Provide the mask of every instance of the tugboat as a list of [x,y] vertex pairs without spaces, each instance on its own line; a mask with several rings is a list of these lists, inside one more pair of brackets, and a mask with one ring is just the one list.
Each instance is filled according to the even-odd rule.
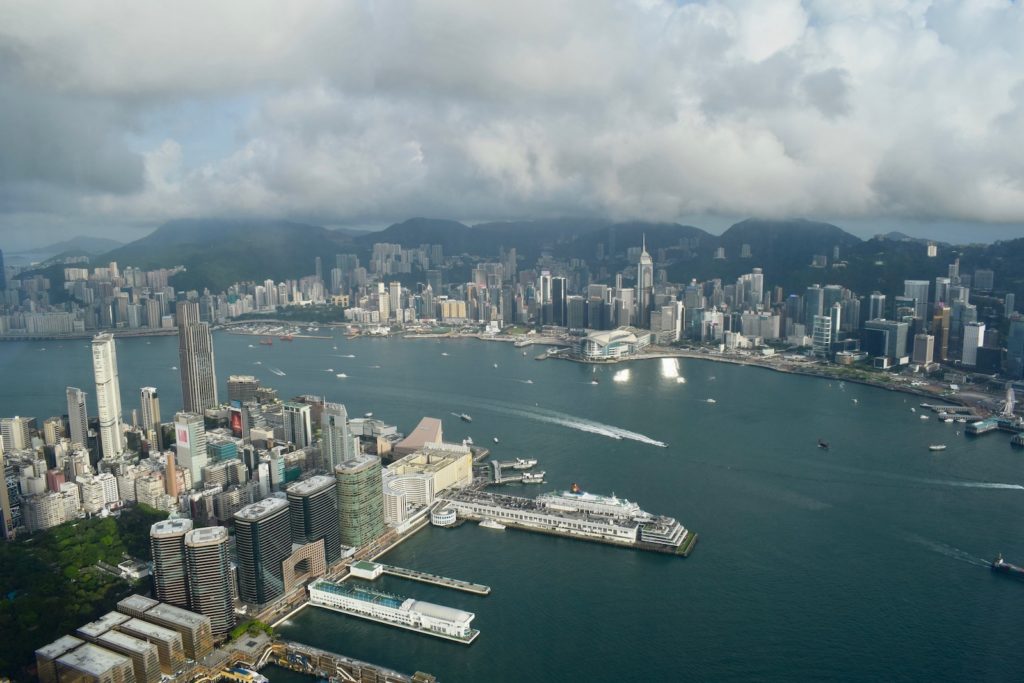
[[998,554],[996,559],[992,561],[991,566],[992,571],[1011,575],[1017,578],[1024,579],[1024,568],[1015,565],[1007,562],[1003,558],[1001,554]]
[[818,449],[819,448],[825,450],[829,450],[830,446],[829,442],[826,441],[820,438],[819,438],[817,442]]

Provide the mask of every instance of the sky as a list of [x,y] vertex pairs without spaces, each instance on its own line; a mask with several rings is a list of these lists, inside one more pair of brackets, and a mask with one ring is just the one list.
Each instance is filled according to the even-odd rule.
[[716,232],[745,217],[826,219],[863,236],[894,229],[956,242],[1024,237],[1024,6],[999,0],[702,0],[690,2],[572,0],[280,2],[249,0],[150,2],[0,0],[0,249],[20,250],[84,233],[131,241],[172,218],[209,216],[285,218],[331,226],[381,227],[417,215],[471,221],[573,216],[688,222]]

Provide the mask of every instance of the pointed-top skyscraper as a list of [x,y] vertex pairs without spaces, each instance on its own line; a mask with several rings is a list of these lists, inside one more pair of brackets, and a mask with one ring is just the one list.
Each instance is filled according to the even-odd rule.
[[207,323],[200,321],[199,303],[194,301],[178,301],[176,309],[176,313],[179,336],[179,351],[184,411],[202,415],[207,408],[212,408],[218,406],[212,334]]
[[645,233],[642,240],[642,250],[639,259],[637,277],[637,323],[640,328],[647,328],[650,324],[650,313],[653,291],[653,261],[646,249],[646,238]]
[[106,333],[95,336],[92,342],[93,363],[96,386],[96,396],[99,419],[103,459],[116,458],[124,452],[124,436],[122,427],[121,398],[120,394],[115,341],[113,335]]

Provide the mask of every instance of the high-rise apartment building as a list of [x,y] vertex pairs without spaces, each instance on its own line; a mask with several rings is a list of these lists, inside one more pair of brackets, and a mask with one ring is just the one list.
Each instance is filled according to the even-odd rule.
[[283,562],[291,553],[291,532],[288,501],[280,498],[267,498],[262,501],[248,505],[237,511],[234,515],[239,594],[242,601],[254,604],[263,604],[283,595]]
[[226,528],[218,526],[196,529],[188,532],[184,539],[185,556],[188,580],[190,610],[210,618],[212,631],[215,638],[227,635],[235,625],[235,619],[233,606],[231,566],[228,550],[228,533]]
[[66,391],[68,424],[68,435],[73,446],[84,447],[88,446],[88,420],[86,400],[86,393],[75,387],[67,387]]
[[185,537],[193,530],[193,522],[188,519],[169,519],[158,522],[151,527],[150,538],[152,565],[153,595],[157,600],[184,608],[189,607],[189,591],[185,552]]
[[121,412],[122,408],[118,374],[115,340],[111,333],[96,335],[92,343],[92,350],[102,452],[103,459],[111,459],[119,456],[125,451],[123,429]]
[[194,301],[179,301],[177,305],[176,312],[179,336],[179,350],[183,405],[186,412],[193,412],[201,414],[207,409],[218,406],[213,344],[212,336],[208,324],[200,320],[199,303]]
[[283,422],[285,439],[299,448],[306,448],[312,441],[311,418],[311,406],[307,404],[294,402],[286,402],[283,407]]
[[335,474],[342,544],[354,547],[363,546],[379,538],[385,531],[381,463],[378,457],[359,453],[351,459],[344,461],[335,468]]
[[163,449],[162,436],[160,424],[160,409],[158,392],[155,387],[143,387],[140,392],[141,406],[141,425],[152,447],[159,451]]
[[30,425],[33,418],[20,417],[17,416],[9,418],[4,418],[0,419],[0,441],[3,445],[1,450],[8,452],[30,448],[31,446]]
[[328,564],[338,560],[341,554],[341,535],[335,479],[328,476],[318,475],[291,485],[286,489],[289,508],[292,543],[302,545],[323,539],[325,558]]

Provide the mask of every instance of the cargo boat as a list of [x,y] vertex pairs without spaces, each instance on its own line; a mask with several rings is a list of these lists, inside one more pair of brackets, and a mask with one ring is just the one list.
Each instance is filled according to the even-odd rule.
[[1003,558],[1001,554],[998,554],[996,559],[992,561],[991,566],[992,571],[1000,573],[1008,574],[1017,578],[1024,579],[1024,568],[1018,566],[1007,562]]

